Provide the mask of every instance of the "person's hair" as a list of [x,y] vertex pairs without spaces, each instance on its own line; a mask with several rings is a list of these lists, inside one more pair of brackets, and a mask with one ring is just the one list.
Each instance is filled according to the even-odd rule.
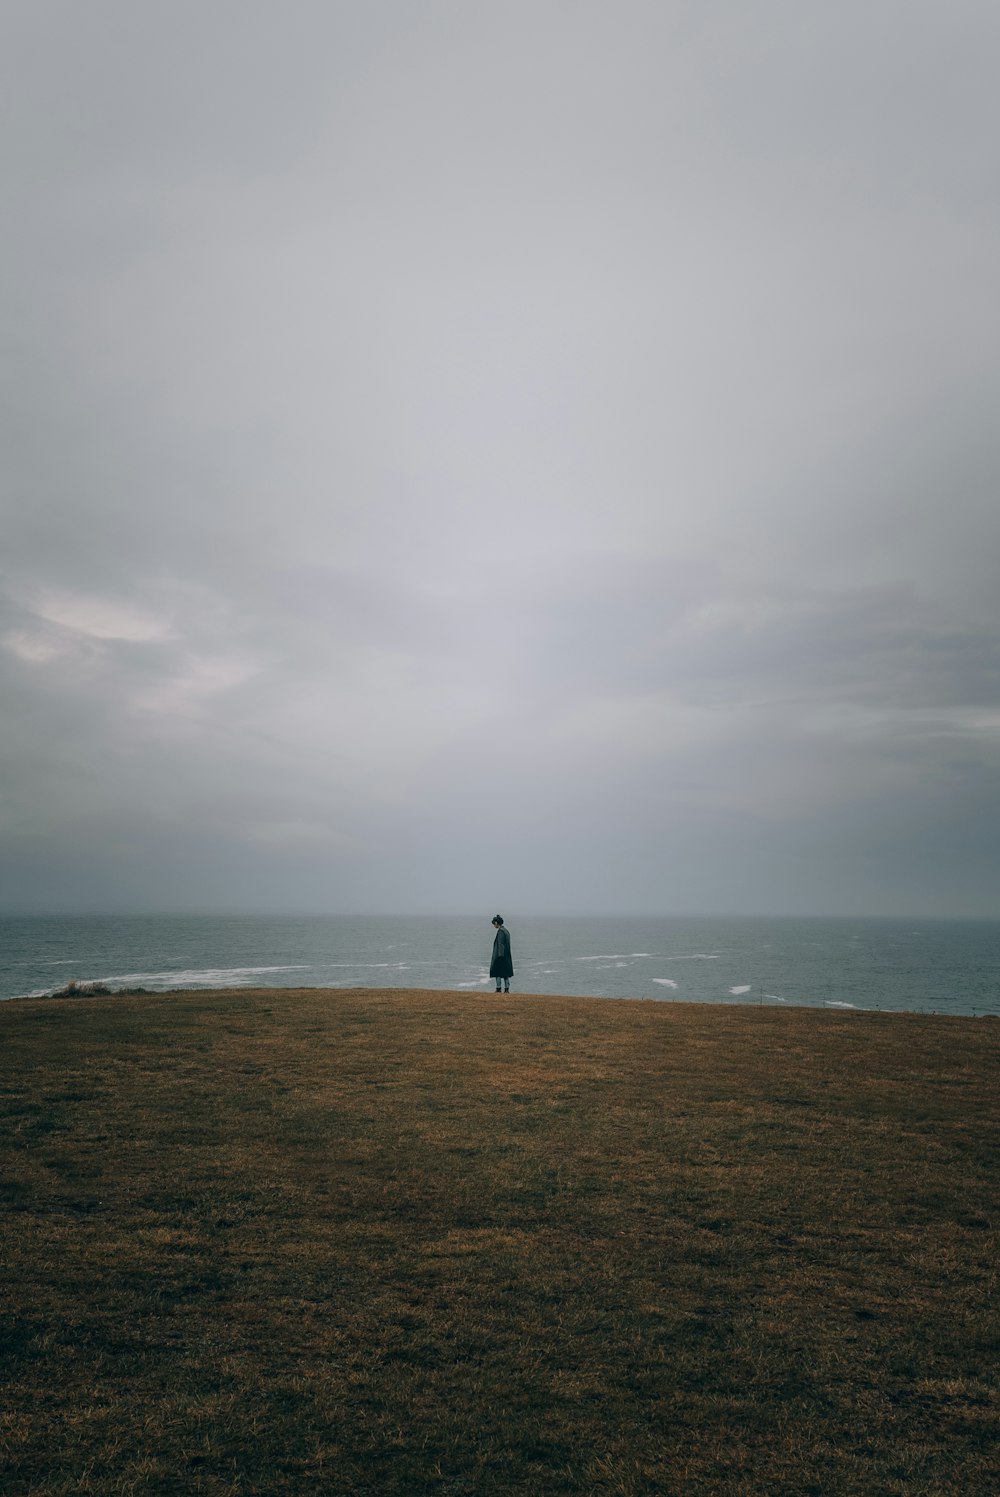
[[503,919],[502,915],[498,914],[493,917],[493,925],[503,924]]

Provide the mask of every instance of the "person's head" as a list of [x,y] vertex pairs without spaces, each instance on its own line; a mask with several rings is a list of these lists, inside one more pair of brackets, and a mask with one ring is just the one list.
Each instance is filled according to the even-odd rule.
[[492,924],[493,926],[498,928],[503,925],[503,916],[498,914],[493,917]]

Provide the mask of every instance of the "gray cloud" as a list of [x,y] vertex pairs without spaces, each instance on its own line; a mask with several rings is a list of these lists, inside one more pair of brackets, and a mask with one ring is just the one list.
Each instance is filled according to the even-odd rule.
[[0,902],[14,908],[637,909],[992,913],[998,886],[998,442],[997,12],[985,3],[670,5],[337,6],[53,4],[8,4],[2,22],[5,164],[14,225],[2,252],[6,340],[0,576]]

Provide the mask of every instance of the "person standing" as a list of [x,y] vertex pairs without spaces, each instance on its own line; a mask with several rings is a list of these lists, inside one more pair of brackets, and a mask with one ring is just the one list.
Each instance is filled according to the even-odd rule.
[[502,916],[498,914],[493,919],[492,924],[496,931],[490,967],[490,976],[496,980],[496,993],[501,992],[501,981],[503,984],[503,991],[510,992],[510,979],[513,974],[510,934],[504,925]]

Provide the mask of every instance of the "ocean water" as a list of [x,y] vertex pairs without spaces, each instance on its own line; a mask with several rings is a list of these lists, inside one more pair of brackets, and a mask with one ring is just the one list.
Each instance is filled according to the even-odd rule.
[[[510,919],[516,992],[703,1002],[809,1006],[1000,1015],[1000,921],[720,918],[546,918]],[[82,916],[78,917],[0,917],[0,999],[52,992],[72,980],[162,990],[244,986],[441,988],[475,992],[492,988],[487,969],[494,935],[488,918],[409,917]]]

